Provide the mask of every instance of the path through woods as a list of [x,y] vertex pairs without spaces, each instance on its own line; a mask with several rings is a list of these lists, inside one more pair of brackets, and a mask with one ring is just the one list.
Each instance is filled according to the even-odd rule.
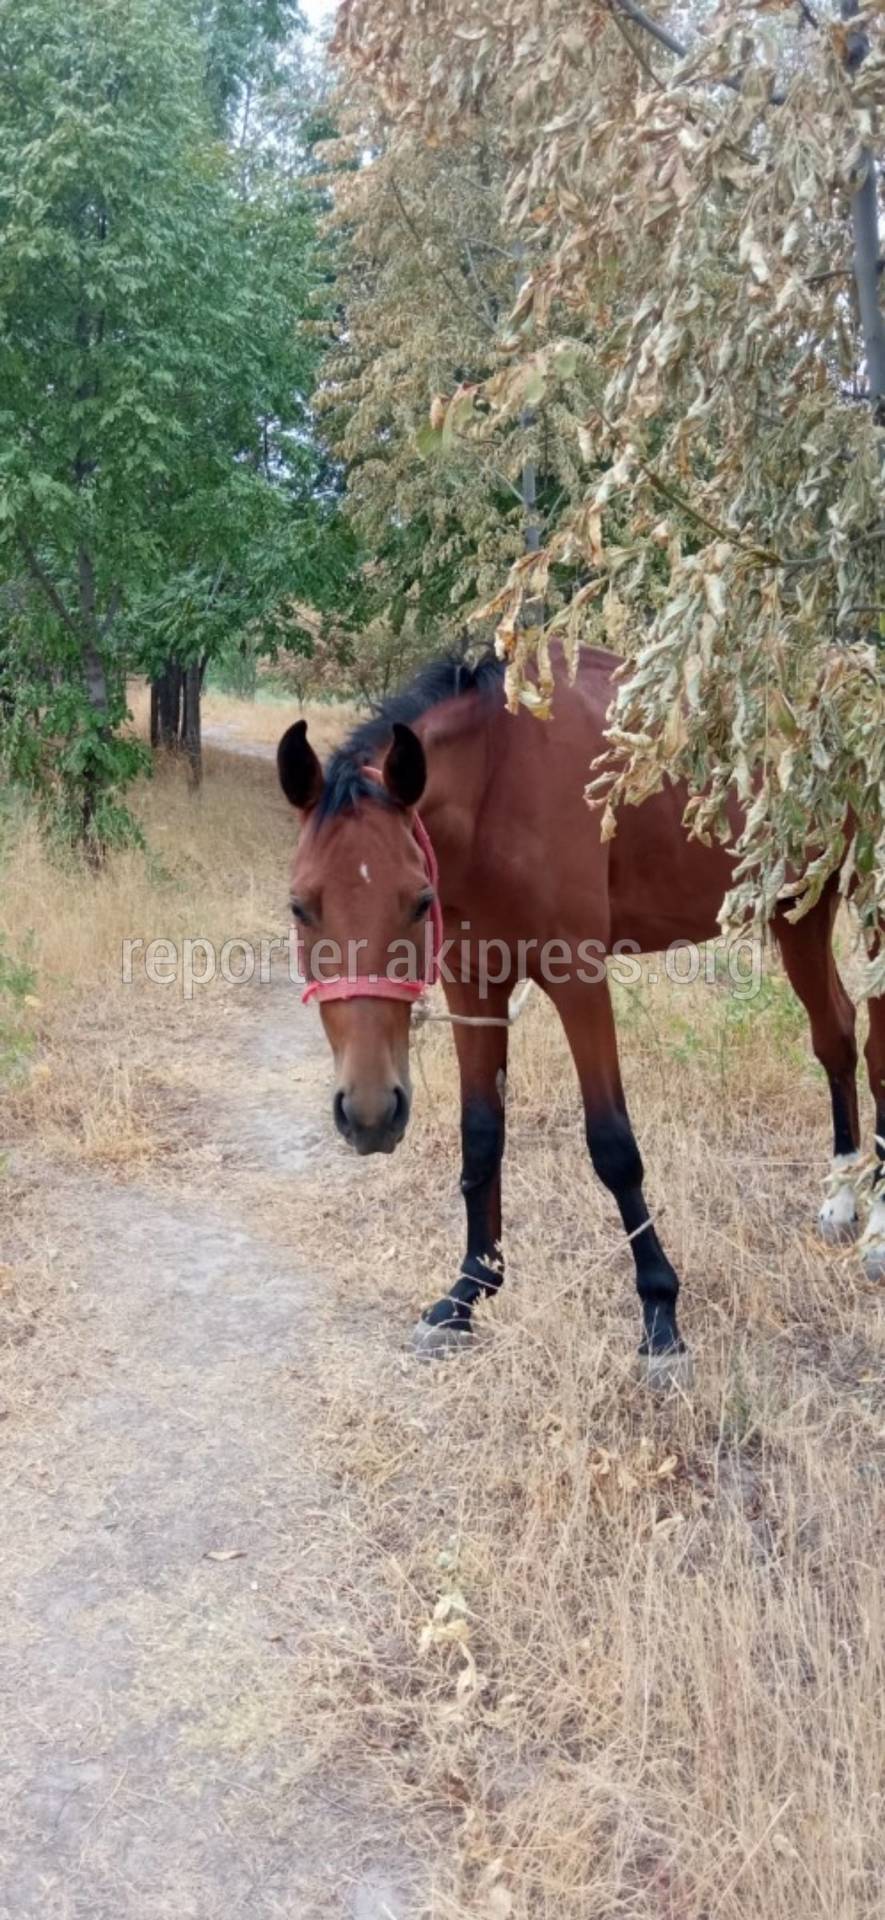
[[3,1256],[50,1268],[65,1309],[45,1361],[52,1389],[37,1387],[26,1422],[10,1421],[2,1473],[5,1548],[0,1575],[3,1634],[0,1915],[11,1920],[195,1920],[314,1920],[408,1920],[419,1911],[416,1865],[391,1813],[380,1817],[354,1751],[349,1767],[324,1767],[316,1717],[301,1725],[298,1688],[317,1623],[326,1637],[372,1609],[371,1586],[342,1594],[336,1580],[341,1533],[356,1523],[347,1492],[323,1465],[321,1431],[325,1329],[309,1222],[285,1244],[268,1229],[275,1191],[294,1199],[300,1174],[330,1154],[330,1180],[348,1178],[349,1163],[329,1139],[326,1053],[320,1031],[282,972],[270,986],[230,992],[223,1022],[187,1008],[180,1114],[193,1139],[204,1138],[213,1176],[202,1195],[192,1173],[121,1182],[110,1173],[49,1165],[37,1150],[14,1155],[15,1243]]

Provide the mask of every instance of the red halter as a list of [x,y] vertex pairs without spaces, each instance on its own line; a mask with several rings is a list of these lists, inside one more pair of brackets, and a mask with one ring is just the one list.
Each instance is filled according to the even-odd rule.
[[[379,998],[414,1001],[421,997],[438,979],[440,954],[443,938],[442,910],[438,893],[438,865],[431,839],[419,815],[413,815],[413,834],[423,857],[428,884],[433,890],[430,917],[431,938],[428,946],[425,941],[425,973],[421,980],[398,980],[374,974],[340,975],[307,984],[302,995],[302,1003],[363,998]],[[299,972],[303,973],[303,943],[293,927],[296,963]],[[364,772],[381,781],[382,776],[378,769],[367,767]]]

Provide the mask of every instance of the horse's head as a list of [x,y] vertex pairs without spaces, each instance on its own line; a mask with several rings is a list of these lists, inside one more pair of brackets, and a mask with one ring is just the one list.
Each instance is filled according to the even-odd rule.
[[[424,973],[426,921],[435,904],[426,864],[415,838],[413,810],[425,787],[426,769],[422,744],[408,727],[397,724],[378,778],[356,767],[343,793],[327,785],[302,720],[287,730],[278,748],[278,772],[284,793],[303,819],[291,872],[292,908],[303,945],[303,966],[333,1052],[335,1066],[334,1119],[341,1134],[361,1154],[392,1151],[405,1131],[410,1108],[409,1047],[411,1004]],[[400,983],[400,997],[388,997],[386,984],[391,975]],[[374,978],[376,991],[364,991]]]

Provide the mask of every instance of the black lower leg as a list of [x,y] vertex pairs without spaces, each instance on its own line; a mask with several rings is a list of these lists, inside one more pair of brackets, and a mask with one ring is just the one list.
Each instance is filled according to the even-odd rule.
[[835,1157],[849,1156],[858,1149],[857,1101],[853,1084],[847,1085],[844,1077],[829,1072],[828,1077],[831,1100],[833,1127],[833,1151]]
[[873,1180],[873,1191],[876,1199],[885,1194],[885,1101],[877,1101],[875,1113],[875,1150],[878,1163]]
[[497,1090],[493,1099],[474,1097],[466,1101],[462,1110],[462,1162],[461,1187],[467,1215],[467,1248],[458,1279],[446,1297],[436,1303],[426,1316],[430,1324],[455,1323],[469,1330],[472,1307],[479,1298],[497,1292],[503,1282],[503,1264],[500,1247],[500,1181],[504,1139],[504,1107]]
[[683,1348],[677,1325],[676,1308],[679,1280],[653,1228],[643,1194],[643,1165],[625,1109],[614,1108],[604,1112],[586,1112],[587,1141],[595,1172],[615,1198],[626,1233],[630,1238],[636,1273],[636,1284],[642,1305],[644,1334],[640,1350],[644,1355]]

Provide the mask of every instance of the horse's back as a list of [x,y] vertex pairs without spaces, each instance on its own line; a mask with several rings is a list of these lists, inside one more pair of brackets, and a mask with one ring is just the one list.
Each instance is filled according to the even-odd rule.
[[522,810],[537,873],[536,884],[558,924],[593,932],[611,949],[617,941],[632,941],[643,951],[658,951],[678,940],[702,940],[716,935],[720,908],[734,864],[720,845],[709,847],[689,837],[681,822],[688,794],[683,785],[665,781],[661,790],[637,807],[620,807],[614,839],[601,841],[601,810],[587,806],[585,791],[593,764],[606,749],[605,729],[621,659],[604,648],[582,648],[574,678],[569,677],[561,651],[554,652],[555,690],[551,720],[541,723],[525,712],[517,719],[516,734],[511,734],[511,803]]

